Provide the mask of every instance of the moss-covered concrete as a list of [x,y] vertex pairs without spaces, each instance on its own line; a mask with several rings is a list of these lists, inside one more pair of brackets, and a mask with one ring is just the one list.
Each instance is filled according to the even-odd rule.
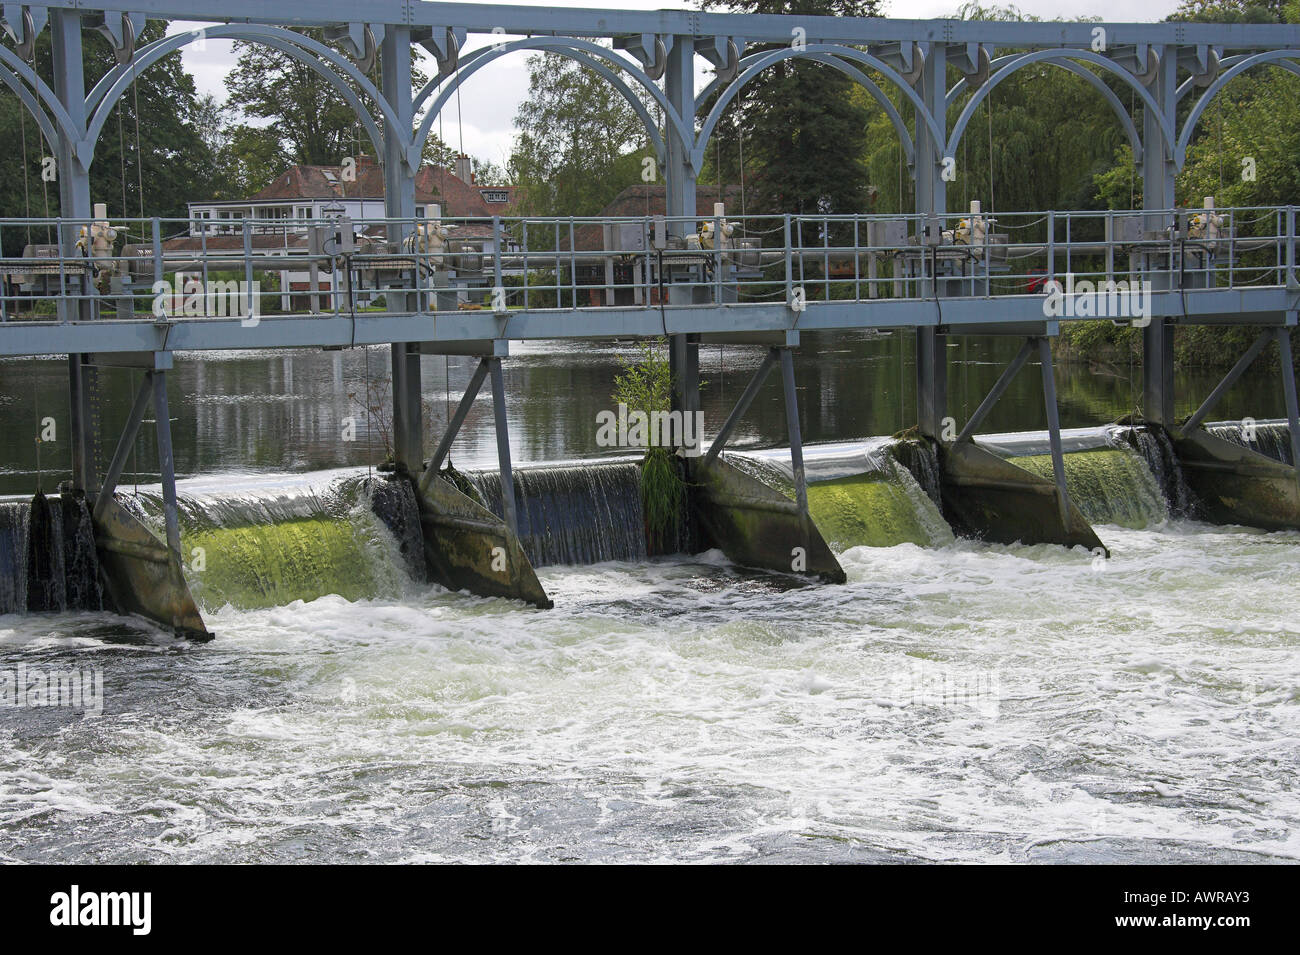
[[198,640],[211,640],[213,635],[207,630],[196,602],[187,584],[178,559],[136,518],[112,499],[94,523],[97,556],[111,602],[120,612],[138,614],[173,630],[176,635]]
[[932,543],[931,536],[917,515],[916,504],[898,482],[876,473],[866,473],[808,485],[809,509],[816,527],[832,549],[838,553],[855,546],[885,547],[908,543],[925,546]]
[[1300,529],[1300,484],[1296,469],[1272,458],[1197,429],[1184,434],[1176,429],[1168,429],[1188,485],[1198,500],[1197,512],[1200,517],[1214,523],[1247,525],[1269,530]]
[[738,564],[817,577],[829,582],[843,583],[847,578],[834,554],[812,521],[800,512],[796,504],[776,490],[718,458],[707,464],[698,458],[690,470],[692,483],[691,505],[707,545],[716,547]]
[[327,594],[337,594],[351,601],[375,595],[376,582],[362,541],[350,520],[316,516],[267,524],[208,528],[183,533],[184,549],[202,548],[204,567],[193,575],[196,598],[211,611],[227,604],[243,609],[285,605],[295,600],[312,600]]
[[523,600],[542,608],[553,607],[515,536],[510,533],[503,520],[473,500],[439,476],[421,493],[417,487],[427,565],[433,580],[453,590],[465,590],[483,596],[496,596]]
[[[1064,455],[1067,489],[1071,500],[1091,523],[1114,524],[1131,528],[1142,528],[1158,523],[1166,517],[1166,505],[1160,489],[1145,463],[1136,452],[1125,449],[1099,449],[1073,452]],[[1014,458],[1016,465],[1054,483],[1054,470],[1051,455],[1035,455]]]
[[1068,525],[1061,521],[1055,482],[1009,462],[971,441],[939,446],[942,497],[945,513],[957,533],[999,543],[1056,544],[1105,550],[1104,546],[1077,505],[1071,502]]

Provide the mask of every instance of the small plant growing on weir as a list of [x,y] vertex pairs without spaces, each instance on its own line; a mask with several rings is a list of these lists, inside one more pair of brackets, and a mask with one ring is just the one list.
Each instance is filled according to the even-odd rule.
[[[685,500],[685,479],[671,448],[653,445],[646,446],[641,473],[641,491],[648,550],[652,553],[661,552],[675,530]],[[613,402],[626,405],[629,412],[641,411],[647,414],[671,410],[672,380],[665,341],[660,339],[640,343],[636,355],[629,357],[619,356],[623,371],[614,378]]]

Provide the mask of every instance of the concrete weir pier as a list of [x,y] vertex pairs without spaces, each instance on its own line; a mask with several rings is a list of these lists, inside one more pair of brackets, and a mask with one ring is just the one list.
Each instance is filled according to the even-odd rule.
[[[1169,446],[1205,521],[1300,529],[1300,432],[1290,339],[1300,309],[1295,206],[1180,209],[1173,189],[1197,124],[1231,79],[1258,65],[1300,70],[1300,26],[1190,23],[1106,24],[1106,49],[1096,48],[1096,24],[832,18],[377,0],[362,7],[321,0],[276,7],[251,0],[156,0],[143,13],[126,1],[6,4],[3,25],[22,52],[48,30],[55,83],[47,86],[24,56],[6,51],[0,73],[53,149],[59,170],[57,217],[0,220],[0,232],[50,230],[51,243],[2,260],[6,280],[24,296],[0,296],[0,356],[66,355],[71,472],[60,506],[86,508],[103,604],[197,639],[210,638],[193,591],[203,589],[178,502],[171,422],[192,410],[168,405],[167,381],[177,353],[387,346],[393,480],[414,509],[412,559],[426,578],[456,591],[552,606],[533,565],[540,537],[523,507],[512,457],[505,373],[512,341],[665,341],[669,354],[673,412],[700,413],[700,347],[712,344],[759,346],[765,358],[724,421],[711,423],[703,448],[674,448],[686,483],[678,547],[696,552],[716,547],[737,564],[834,584],[847,578],[810,500],[801,421],[797,369],[819,361],[804,333],[877,330],[915,337],[915,422],[893,455],[932,486],[935,507],[959,535],[1107,551],[1072,491],[1061,429],[1052,345],[1065,323],[1101,319],[1143,330],[1141,426]],[[310,67],[351,105],[383,168],[383,216],[337,213],[302,219],[225,219],[219,243],[208,219],[112,219],[92,200],[91,171],[112,113],[140,74],[200,37],[264,45]],[[416,198],[422,153],[442,110],[481,69],[505,55],[562,54],[609,81],[643,120],[664,191],[662,214],[599,217],[459,216]],[[722,113],[761,71],[795,57],[831,66],[851,78],[886,112],[911,172],[914,208],[831,216],[788,210],[747,216],[696,186]],[[1108,100],[1140,165],[1142,207],[1121,211],[952,209],[949,173],[972,121],[1000,81],[1043,64],[1073,72]],[[1279,350],[1290,460],[1270,457],[1206,431],[1206,416],[1272,342]],[[1173,334],[1194,325],[1256,325],[1260,336],[1190,417],[1175,416]],[[1039,368],[1048,465],[1033,471],[980,441],[987,414],[1027,365]],[[748,472],[724,452],[767,377],[779,368],[788,446],[788,489]],[[949,345],[972,336],[1006,336],[1022,346],[976,410],[959,422],[948,407]],[[451,449],[484,385],[491,397],[497,457],[492,504],[449,466]],[[425,444],[423,355],[474,359],[470,382],[431,450]],[[139,514],[117,488],[151,410],[161,485],[157,514]],[[153,289],[213,273],[241,275],[229,308],[213,309],[209,288],[196,315]],[[260,314],[258,281],[270,274],[309,276],[307,291],[273,314]],[[91,87],[83,71],[83,35],[92,29],[112,42],[116,63]],[[137,44],[148,20],[201,22],[207,27]],[[131,407],[111,407],[104,384],[115,376],[137,382]],[[422,89],[411,86],[414,47],[436,58],[436,74]],[[292,28],[323,28],[333,47]],[[461,54],[469,37],[493,41]]]

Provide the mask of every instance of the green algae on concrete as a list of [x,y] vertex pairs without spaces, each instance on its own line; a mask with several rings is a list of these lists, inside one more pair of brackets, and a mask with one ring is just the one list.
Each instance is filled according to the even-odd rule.
[[[1158,523],[1166,518],[1166,505],[1158,484],[1145,463],[1136,452],[1126,449],[1099,449],[1068,453],[1063,456],[1067,489],[1071,502],[1077,506],[1090,523],[1111,524],[1138,529]],[[1013,463],[1043,478],[1055,480],[1051,455],[1034,455],[1014,458]]]
[[816,577],[832,583],[845,583],[846,575],[832,551],[814,523],[784,494],[719,457],[710,461],[695,459],[690,463],[691,507],[708,546],[718,547],[730,560],[742,565]]
[[192,556],[188,574],[197,600],[210,610],[229,604],[240,609],[264,608],[336,594],[352,601],[378,595],[379,582],[364,530],[346,519],[317,516],[260,524],[190,530],[183,535],[183,550]]
[[915,502],[900,483],[877,473],[866,473],[808,485],[809,509],[814,522],[832,549],[839,553],[855,546],[887,547],[905,543],[929,546],[933,536],[920,520]]

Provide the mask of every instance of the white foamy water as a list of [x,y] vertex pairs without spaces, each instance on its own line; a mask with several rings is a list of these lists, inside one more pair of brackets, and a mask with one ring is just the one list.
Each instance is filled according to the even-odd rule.
[[0,858],[39,861],[469,861],[654,860],[1265,861],[1300,858],[1296,769],[1300,761],[1300,535],[1179,523],[1145,530],[1099,528],[1115,557],[1103,565],[1081,551],[959,542],[942,547],[856,548],[843,556],[847,586],[812,586],[735,569],[714,553],[695,560],[544,569],[538,574],[557,606],[546,612],[419,587],[399,601],[349,602],[333,597],[260,611],[213,613],[214,644],[190,646],[96,615],[0,620],[0,667],[103,668],[105,714],[96,720],[59,710],[0,710]]

